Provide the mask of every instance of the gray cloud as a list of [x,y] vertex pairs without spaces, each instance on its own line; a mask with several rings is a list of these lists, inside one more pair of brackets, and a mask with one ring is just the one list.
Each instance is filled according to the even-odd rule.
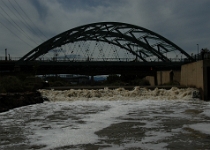
[[[11,2],[17,9],[21,12],[14,0],[9,0],[11,4],[6,0],[2,0],[0,3],[4,8],[10,17],[4,13],[0,7],[0,42],[1,40],[0,49],[0,56],[4,56],[4,50],[6,47],[11,55],[20,57],[49,38],[74,27],[94,22],[111,21],[124,22],[141,26],[155,32],[167,38],[178,45],[189,53],[196,53],[196,44],[200,44],[200,48],[204,48],[206,47],[210,49],[209,35],[210,20],[209,22],[210,12],[209,8],[210,4],[210,1],[206,0],[199,1],[197,0],[178,0],[174,1],[162,0],[114,0],[116,1],[110,0],[103,1],[95,0],[77,0],[79,1],[71,0],[39,0],[35,1],[31,0],[16,0],[32,21],[29,20],[21,13],[28,23],[36,32],[30,30],[21,22],[21,18],[17,18],[4,4],[5,3],[12,9]],[[18,24],[24,32],[18,30],[13,22]],[[42,35],[39,31],[44,33]]]

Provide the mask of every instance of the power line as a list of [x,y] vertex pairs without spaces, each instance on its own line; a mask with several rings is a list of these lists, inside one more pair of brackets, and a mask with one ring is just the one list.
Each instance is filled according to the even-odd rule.
[[1,24],[9,31],[19,39],[25,43],[32,48],[34,47],[32,46],[25,41],[16,34],[5,25],[1,22],[0,23]]
[[[10,22],[13,22],[16,27],[17,25],[17,29],[19,29],[19,31],[23,32],[27,38],[28,38],[37,45],[39,44],[35,41],[22,29],[11,17],[4,9],[0,4],[0,7],[3,11],[10,19],[9,21],[5,16],[5,18]],[[14,14],[10,9],[4,2],[5,1],[2,1],[5,6]],[[3,14],[3,16],[4,16],[4,15]],[[11,20],[12,21],[10,21],[10,20]]]
[[[30,18],[27,14],[26,12],[25,14],[25,12],[16,0],[14,0],[16,4],[17,4],[20,9],[25,15],[28,19],[29,20],[31,21],[34,26],[36,26],[36,25]],[[37,30],[47,39],[48,39],[46,35],[41,31],[40,31],[38,27]]]
[[[21,20],[22,23],[28,27],[29,30],[35,33],[38,33],[30,26],[30,24],[28,24],[28,23],[24,17],[22,17],[22,15],[19,13],[19,11],[15,8],[15,6],[10,2],[10,0],[8,0],[10,4],[14,9],[17,12],[21,19],[23,19]],[[40,38],[43,41],[44,41],[44,39]],[[15,16],[17,16],[14,14]],[[22,20],[24,20],[22,21]],[[23,21],[24,21],[24,22]]]

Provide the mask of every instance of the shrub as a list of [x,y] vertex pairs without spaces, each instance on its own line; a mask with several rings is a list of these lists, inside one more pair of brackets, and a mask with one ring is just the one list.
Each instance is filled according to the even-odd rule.
[[29,76],[28,78],[27,76],[23,83],[24,85],[25,92],[26,91],[37,91],[35,90],[39,89],[43,87],[43,82],[41,78],[32,76]]
[[1,80],[0,85],[1,83],[1,89],[3,93],[3,91],[8,92],[22,92],[23,90],[23,85],[20,80],[16,77],[12,76],[6,76],[8,77],[3,77]]

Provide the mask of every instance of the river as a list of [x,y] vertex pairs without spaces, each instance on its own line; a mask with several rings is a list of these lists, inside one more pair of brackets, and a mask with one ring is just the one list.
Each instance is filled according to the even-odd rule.
[[70,149],[77,150],[136,150],[191,149],[210,149],[210,103],[194,98],[194,95],[198,94],[198,90],[191,88],[183,89],[173,88],[170,90],[158,89],[152,90],[136,87],[133,91],[129,91],[121,88],[113,90],[106,88],[99,90],[66,90],[62,91],[46,90],[40,90],[43,96],[49,97],[49,102],[17,108],[0,114],[0,149],[5,150],[23,150],[27,149],[42,150],[66,150]]

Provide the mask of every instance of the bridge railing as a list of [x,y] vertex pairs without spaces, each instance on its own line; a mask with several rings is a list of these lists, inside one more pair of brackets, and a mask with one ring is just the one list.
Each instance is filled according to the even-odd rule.
[[[111,61],[120,62],[143,62],[142,60],[131,58],[82,58],[72,59],[58,58],[54,59],[56,58],[43,58],[41,59],[37,59],[37,61],[48,62],[107,62]],[[168,59],[172,62],[186,62],[191,61],[185,58],[170,58]],[[146,61],[151,62],[163,62],[159,59],[155,58],[148,58],[150,59],[146,59]]]
[[5,58],[4,56],[0,56],[0,61],[17,61],[22,57],[9,57]]
[[94,61],[103,61],[101,62],[110,61],[122,61],[126,62],[135,61],[135,59],[131,58],[77,58],[73,59],[61,58],[44,58],[40,59],[37,59],[37,61],[47,61],[45,62],[49,61],[48,62],[52,61],[57,62],[86,62],[91,61],[89,62]]
[[[109,61],[128,62],[143,62],[143,61],[138,59],[132,58],[80,58],[70,59],[63,57],[56,57],[58,58],[52,57],[42,57],[44,58],[40,58],[36,59],[36,61],[47,62],[92,62],[90,61],[94,62],[98,61],[103,62]],[[206,54],[202,56],[201,54],[198,54],[194,56],[195,60],[208,59],[210,59],[210,54]],[[172,62],[189,62],[191,61],[185,58],[170,58],[168,59]],[[11,57],[6,59],[5,57],[1,56],[0,57],[0,61],[17,61],[22,57]],[[147,58],[146,61],[151,62],[161,62],[161,60],[157,58]]]
[[210,60],[210,53],[209,52],[207,53],[200,53],[195,55],[194,58],[197,60]]

